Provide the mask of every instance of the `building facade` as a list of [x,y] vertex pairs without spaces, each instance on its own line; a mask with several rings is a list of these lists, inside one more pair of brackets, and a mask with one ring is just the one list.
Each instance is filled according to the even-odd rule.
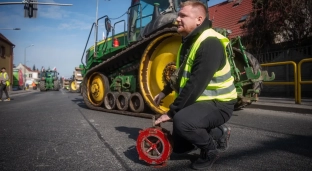
[[13,49],[15,46],[12,42],[8,40],[5,36],[0,33],[0,68],[5,67],[8,74],[10,78],[10,86],[9,91],[10,91],[12,86],[13,80],[13,60],[14,56],[13,53]]
[[25,79],[25,73],[26,75],[26,84],[27,84],[31,85],[34,80],[36,82],[38,79],[38,71],[36,71],[30,70],[32,69],[28,67],[20,63],[20,64],[15,67],[15,69],[17,69],[21,70],[24,76]]

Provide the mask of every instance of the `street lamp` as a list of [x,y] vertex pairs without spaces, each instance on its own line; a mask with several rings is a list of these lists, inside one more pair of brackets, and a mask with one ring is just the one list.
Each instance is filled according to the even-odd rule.
[[0,28],[0,30],[22,30],[19,28]]
[[25,46],[24,55],[24,82],[25,80],[24,84],[24,88],[26,89],[26,49],[32,46],[35,46],[32,44],[30,45],[26,47]]

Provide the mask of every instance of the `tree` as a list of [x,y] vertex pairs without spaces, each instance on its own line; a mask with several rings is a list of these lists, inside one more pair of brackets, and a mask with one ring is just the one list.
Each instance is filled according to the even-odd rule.
[[32,70],[35,71],[36,69],[36,68],[34,64]]
[[248,36],[243,40],[247,47],[251,47],[255,50],[259,50],[270,46],[270,45],[284,42],[291,41],[293,45],[297,46],[306,40],[311,39],[312,33],[312,0],[253,0],[253,10],[243,28],[248,32]]

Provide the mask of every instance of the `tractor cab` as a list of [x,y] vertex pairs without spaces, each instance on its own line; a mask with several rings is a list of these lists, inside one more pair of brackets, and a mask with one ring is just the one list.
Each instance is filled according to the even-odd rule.
[[[187,0],[132,0],[132,3],[128,11],[129,16],[128,19],[128,38],[129,42],[138,41],[143,37],[148,35],[154,32],[160,28],[168,24],[173,24],[173,23],[177,17],[177,13],[180,9],[179,6],[181,2],[185,2]],[[207,5],[208,0],[202,0],[200,1]]]
[[56,72],[58,71],[49,70],[45,72],[45,77],[50,78],[57,78],[58,73]]

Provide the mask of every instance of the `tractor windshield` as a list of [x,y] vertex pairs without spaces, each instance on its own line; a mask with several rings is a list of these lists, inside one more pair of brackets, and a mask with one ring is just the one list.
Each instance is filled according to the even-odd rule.
[[152,16],[155,2],[156,3],[159,4],[159,11],[161,12],[165,10],[169,7],[169,0],[132,0],[132,3],[130,8],[129,9],[129,27],[130,35],[133,35],[129,37],[131,41],[135,41],[137,36],[136,33],[138,29],[143,28],[152,20]]
[[54,71],[46,71],[46,72],[45,76],[48,77],[56,77],[56,72]]

